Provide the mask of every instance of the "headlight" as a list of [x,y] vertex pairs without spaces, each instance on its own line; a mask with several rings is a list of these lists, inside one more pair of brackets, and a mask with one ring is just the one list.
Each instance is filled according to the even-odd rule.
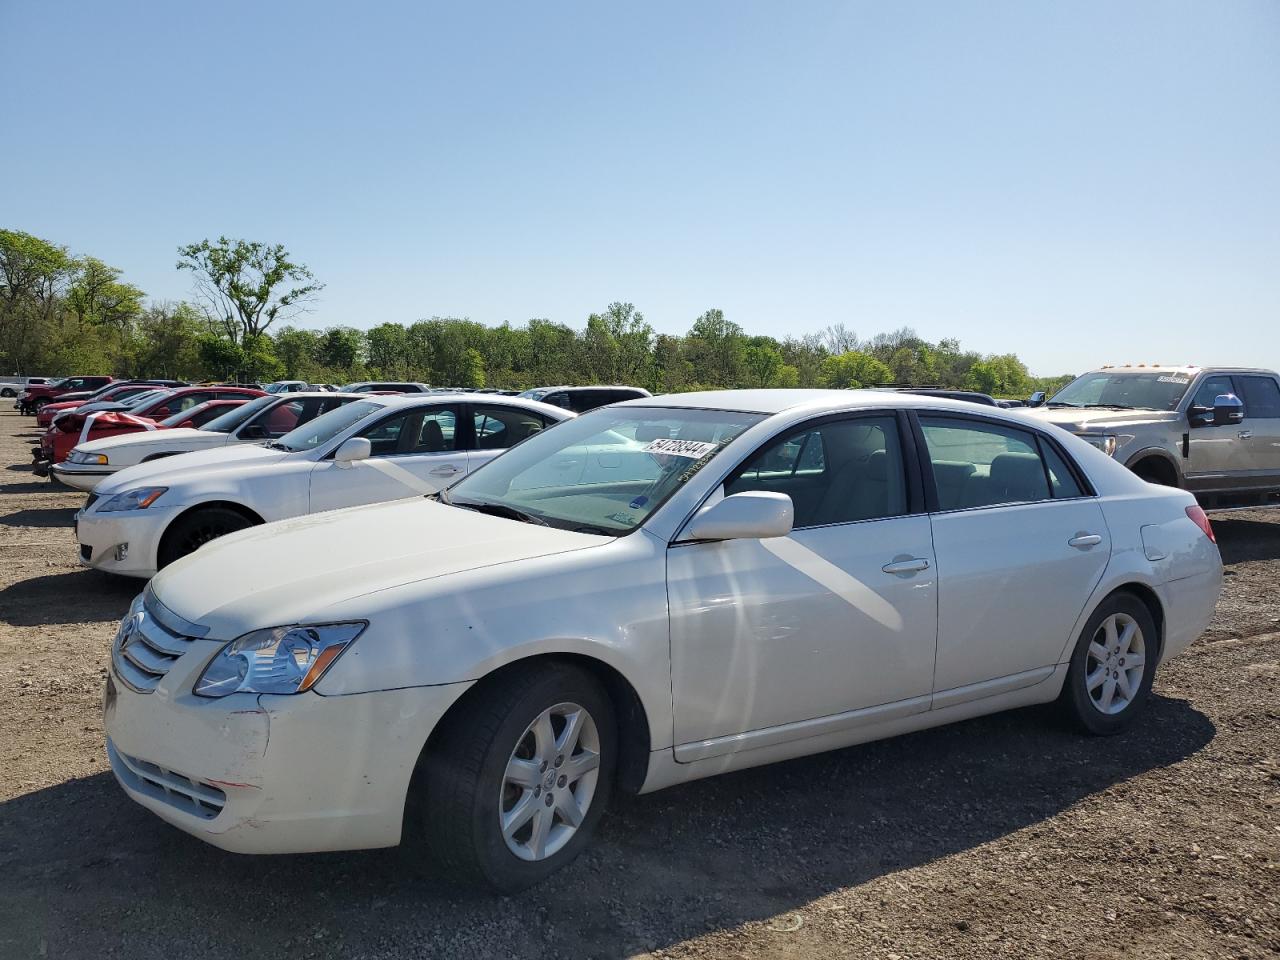
[[68,462],[78,464],[107,465],[109,461],[107,455],[85,453],[77,450],[72,452],[68,458]]
[[1079,438],[1094,446],[1103,452],[1108,456],[1113,456],[1117,447],[1117,436],[1110,434],[1080,434]]
[[148,507],[167,491],[167,487],[145,487],[130,490],[114,496],[99,505],[96,509],[98,513],[144,509]]
[[195,684],[194,693],[205,697],[220,697],[239,692],[266,694],[293,694],[308,690],[319,680],[338,657],[366,628],[365,621],[333,624],[281,626],[251,632],[227,644],[211,661]]

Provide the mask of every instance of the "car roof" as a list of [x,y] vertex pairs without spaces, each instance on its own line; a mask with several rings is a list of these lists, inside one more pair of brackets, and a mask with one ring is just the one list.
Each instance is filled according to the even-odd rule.
[[991,413],[1004,410],[940,396],[892,391],[817,389],[748,389],[740,390],[704,391],[639,398],[622,402],[613,406],[727,410],[771,415],[802,409],[816,413],[854,408],[873,409],[877,408],[892,409],[914,408],[923,409],[945,409],[971,413]]
[[403,407],[455,404],[461,402],[491,406],[505,406],[553,413],[562,418],[573,413],[560,407],[525,398],[491,394],[429,393],[369,395],[362,398],[388,409]]

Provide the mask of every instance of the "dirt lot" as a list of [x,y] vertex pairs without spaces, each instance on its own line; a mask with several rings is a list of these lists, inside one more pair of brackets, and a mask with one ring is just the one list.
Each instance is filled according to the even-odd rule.
[[0,420],[0,957],[616,957],[650,953],[670,957],[1225,957],[1276,956],[1280,946],[1280,513],[1228,514],[1214,522],[1228,569],[1227,586],[1210,633],[1159,674],[1150,711],[1132,733],[1109,740],[1085,740],[1061,728],[1045,710],[1028,710],[721,778],[627,801],[608,818],[591,852],[540,890],[513,899],[463,897],[411,871],[399,851],[254,859],[222,853],[170,828],[125,798],[106,769],[98,706],[110,636],[138,585],[77,568],[71,522],[81,497],[32,477],[26,466],[33,423],[5,409]]

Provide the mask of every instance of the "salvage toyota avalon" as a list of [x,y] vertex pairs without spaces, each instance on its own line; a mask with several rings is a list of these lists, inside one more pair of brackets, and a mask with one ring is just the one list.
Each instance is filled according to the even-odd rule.
[[637,792],[1035,703],[1054,701],[1084,732],[1116,734],[1142,714],[1157,666],[1183,650],[1207,625],[1223,576],[1211,526],[1189,493],[1150,485],[1080,439],[1012,412],[924,396],[842,391],[741,391],[647,398],[597,410],[536,435],[437,495],[292,519],[228,535],[165,568],[135,602],[114,640],[104,705],[110,764],[127,794],[172,824],[224,849],[259,854],[394,846],[421,842],[437,867],[455,879],[512,891],[536,883],[582,850],[616,790]]

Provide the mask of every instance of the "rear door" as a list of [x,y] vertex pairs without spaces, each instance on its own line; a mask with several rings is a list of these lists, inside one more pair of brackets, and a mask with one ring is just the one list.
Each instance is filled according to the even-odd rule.
[[310,474],[310,511],[315,512],[362,504],[381,502],[434,493],[465,475],[468,467],[467,432],[461,417],[461,404],[441,404],[392,413],[355,435],[370,440],[372,456],[362,461],[339,463],[330,457],[317,463]]
[[934,706],[941,707],[1037,683],[1051,673],[1072,640],[1072,629],[1109,560],[1111,541],[1099,504],[1061,452],[1046,436],[983,418],[921,413],[917,419],[930,501],[933,543],[937,563],[939,624]]

